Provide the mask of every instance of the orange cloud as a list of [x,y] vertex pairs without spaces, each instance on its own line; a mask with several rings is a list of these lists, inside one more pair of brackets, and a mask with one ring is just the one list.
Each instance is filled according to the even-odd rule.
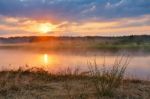
[[[134,18],[127,18],[109,21],[105,20],[101,21],[86,21],[82,23],[74,22],[68,22],[66,21],[57,23],[54,24],[50,22],[50,20],[45,21],[40,20],[36,20],[25,18],[3,17],[3,19],[0,17],[3,21],[4,22],[0,23],[0,30],[7,32],[7,31],[15,34],[16,33],[20,33],[20,35],[32,34],[33,35],[40,35],[40,32],[44,32],[44,31],[53,33],[50,35],[68,35],[68,33],[75,33],[75,34],[80,36],[81,35],[87,36],[88,35],[121,35],[140,34],[149,34],[150,30],[150,16],[148,15],[146,16],[145,16]],[[48,30],[45,30],[46,29]]]

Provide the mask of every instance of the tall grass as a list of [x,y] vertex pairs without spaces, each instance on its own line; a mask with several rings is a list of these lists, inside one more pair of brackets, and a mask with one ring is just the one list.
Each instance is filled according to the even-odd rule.
[[123,62],[123,57],[119,58],[121,59],[116,59],[114,63],[114,64],[111,69],[106,68],[106,65],[104,60],[103,69],[100,70],[98,65],[97,64],[96,60],[95,59],[93,63],[89,62],[89,65],[90,75],[92,79],[93,80],[91,80],[96,92],[97,99],[100,99],[102,95],[103,96],[113,96],[113,93],[117,87],[118,88],[121,84],[121,83],[123,80],[127,65],[129,64],[129,58],[126,58]]

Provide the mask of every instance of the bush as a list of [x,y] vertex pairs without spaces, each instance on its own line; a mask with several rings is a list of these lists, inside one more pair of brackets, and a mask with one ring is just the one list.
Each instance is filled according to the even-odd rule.
[[123,80],[126,68],[129,63],[129,58],[125,59],[125,60],[122,65],[123,56],[122,58],[115,60],[113,67],[111,69],[107,69],[104,62],[103,67],[103,69],[101,70],[97,67],[99,67],[96,62],[96,60],[94,60],[94,65],[91,63],[89,63],[90,75],[92,79],[92,83],[95,89],[96,93],[97,99],[100,99],[101,96],[112,96],[114,91],[115,91],[115,89],[119,87],[121,84],[122,80]]

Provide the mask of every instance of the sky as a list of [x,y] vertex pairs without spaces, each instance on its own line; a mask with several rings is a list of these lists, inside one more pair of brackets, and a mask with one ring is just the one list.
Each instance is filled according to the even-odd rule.
[[150,35],[150,0],[0,0],[0,36],[23,36],[42,35],[65,36],[112,36],[135,35]]

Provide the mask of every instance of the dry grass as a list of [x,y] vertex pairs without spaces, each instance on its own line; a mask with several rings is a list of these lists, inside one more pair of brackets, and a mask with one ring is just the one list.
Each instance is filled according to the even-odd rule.
[[106,65],[104,61],[103,68],[101,70],[97,67],[99,67],[96,62],[96,61],[95,59],[93,65],[90,61],[89,64],[90,72],[90,76],[92,76],[92,82],[94,87],[95,87],[97,99],[100,99],[102,95],[103,96],[113,96],[113,92],[114,92],[116,88],[120,87],[121,84],[123,80],[125,71],[128,64],[129,64],[129,60],[128,56],[123,62],[123,57],[119,58],[121,59],[116,59],[114,64],[111,69],[106,68]]
[[16,71],[1,71],[0,74],[0,99],[149,99],[150,97],[150,83],[141,81],[135,83],[134,80],[125,80],[123,79],[126,67],[128,63],[128,59],[126,60],[125,61],[123,65],[119,65],[123,59],[116,61],[112,69],[108,70],[104,67],[103,71],[98,69],[98,65],[94,61],[94,66],[91,64],[94,68],[90,68],[90,70],[89,74],[85,74],[85,75],[81,72],[79,68],[73,69],[68,68],[56,74],[52,74],[42,69],[36,68],[29,69],[25,70],[19,69]]

